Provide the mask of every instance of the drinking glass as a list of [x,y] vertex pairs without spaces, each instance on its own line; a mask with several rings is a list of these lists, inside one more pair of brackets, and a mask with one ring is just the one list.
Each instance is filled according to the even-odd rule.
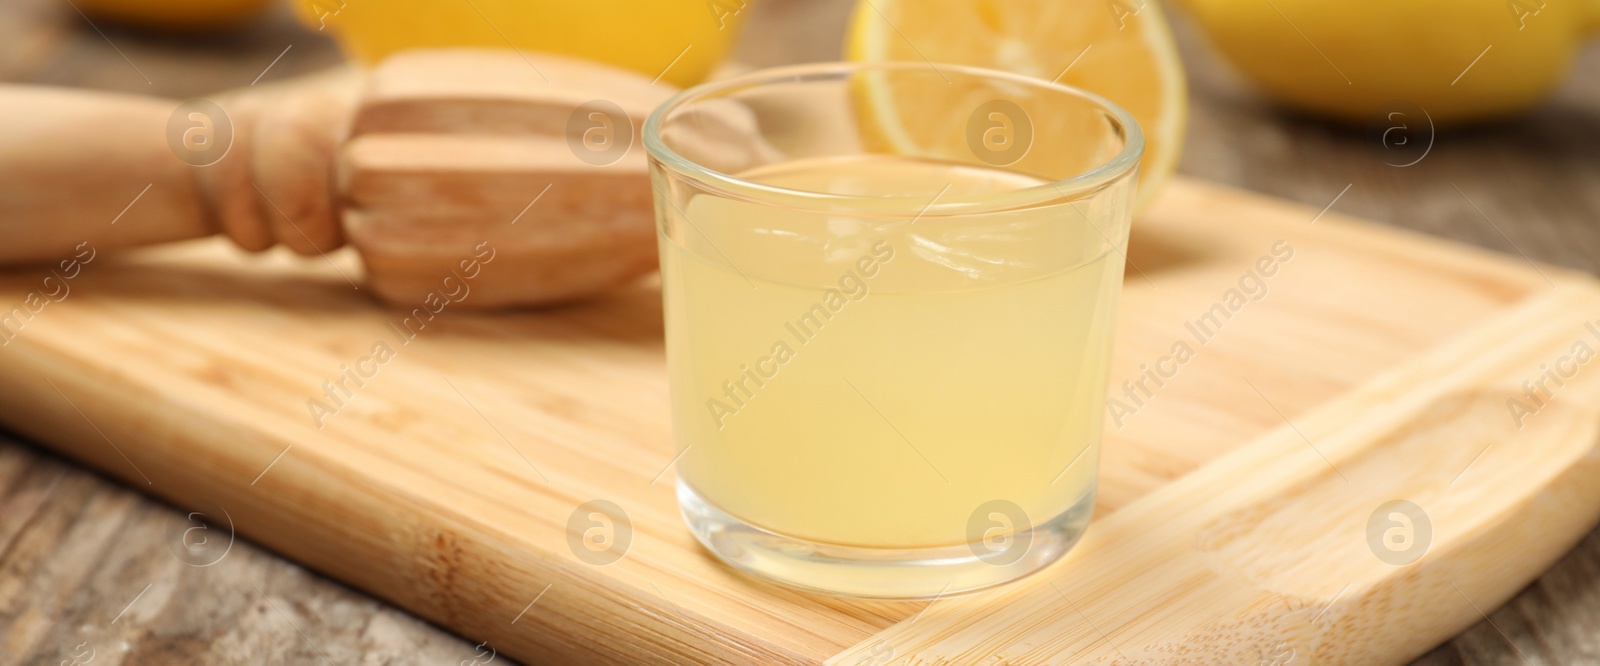
[[1093,510],[1109,358],[1143,135],[1128,114],[1096,94],[999,71],[925,63],[812,64],[757,72],[688,89],[656,110],[643,128],[655,198],[680,507],[690,529],[710,552],[738,569],[795,587],[869,598],[927,598],[987,587],[1033,572],[1062,556],[1083,533]]

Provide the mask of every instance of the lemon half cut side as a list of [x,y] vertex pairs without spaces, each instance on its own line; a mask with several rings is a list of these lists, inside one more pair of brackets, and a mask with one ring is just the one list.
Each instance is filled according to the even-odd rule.
[[[1182,66],[1164,16],[1154,0],[860,0],[855,8],[846,41],[845,58],[855,61],[906,61],[959,64],[1001,70],[1076,87],[1103,96],[1127,111],[1144,131],[1146,146],[1141,162],[1137,209],[1143,210],[1154,198],[1175,168],[1186,124],[1186,86]],[[914,154],[927,152],[917,138],[941,135],[934,127],[958,121],[940,114],[971,108],[978,92],[957,86],[922,86],[891,91],[870,91],[862,96],[874,131],[898,151]]]

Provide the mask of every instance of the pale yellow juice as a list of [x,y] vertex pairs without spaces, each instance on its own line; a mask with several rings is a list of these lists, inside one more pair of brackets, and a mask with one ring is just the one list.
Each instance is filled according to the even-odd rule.
[[[706,500],[743,521],[787,536],[851,546],[919,548],[967,543],[975,510],[996,499],[1015,503],[1035,526],[1059,515],[1094,488],[1116,296],[1122,280],[1120,245],[1126,237],[1126,214],[1083,203],[954,217],[935,207],[918,219],[896,216],[795,209],[702,195],[673,212],[661,258],[679,475]],[[803,191],[907,197],[920,201],[965,201],[1042,184],[1040,180],[1003,171],[884,156],[793,161],[736,175],[746,180]]]

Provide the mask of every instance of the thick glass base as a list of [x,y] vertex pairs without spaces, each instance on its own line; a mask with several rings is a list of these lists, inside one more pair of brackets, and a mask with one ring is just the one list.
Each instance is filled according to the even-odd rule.
[[1093,513],[1095,491],[1092,487],[1063,512],[1024,531],[974,543],[930,548],[869,548],[820,543],[778,534],[746,523],[713,506],[680,478],[677,487],[680,509],[697,539],[719,558],[738,569],[775,582],[810,591],[861,598],[910,600],[935,598],[982,589],[1014,580],[1043,568],[1066,553],[1082,535]]

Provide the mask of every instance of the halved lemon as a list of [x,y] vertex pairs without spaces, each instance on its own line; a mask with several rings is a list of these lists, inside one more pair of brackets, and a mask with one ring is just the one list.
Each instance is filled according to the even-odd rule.
[[[1104,96],[1131,114],[1145,133],[1146,149],[1140,167],[1139,208],[1151,202],[1175,167],[1186,121],[1186,89],[1182,66],[1164,16],[1154,0],[858,0],[847,37],[845,58],[858,61],[924,61],[986,67],[1072,85]],[[890,108],[885,95],[865,96],[885,139],[895,143],[931,133],[915,126],[920,122],[944,122],[929,110],[949,107],[945,98],[962,93],[925,85],[917,91],[930,99],[908,100],[899,94],[894,97],[908,112]]]

